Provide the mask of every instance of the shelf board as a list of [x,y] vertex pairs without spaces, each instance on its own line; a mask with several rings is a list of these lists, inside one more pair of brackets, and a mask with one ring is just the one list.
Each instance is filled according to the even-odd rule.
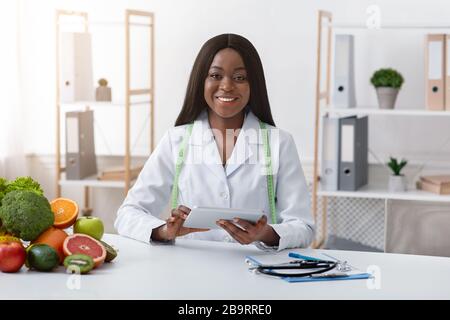
[[366,108],[362,107],[350,108],[335,108],[332,107],[328,108],[324,108],[322,112],[337,115],[375,115],[410,116],[450,116],[450,111],[436,111],[421,109],[381,109],[374,107]]
[[[116,188],[125,188],[125,181],[118,181],[98,180],[95,176],[91,176],[81,180],[69,180],[63,179],[59,180],[59,185],[62,186],[76,186],[93,187]],[[130,185],[133,185],[135,181],[136,180],[132,180]]]
[[317,194],[318,196],[337,197],[362,198],[382,199],[405,200],[427,201],[438,202],[450,202],[450,195],[440,195],[425,191],[414,189],[410,189],[404,192],[400,192],[394,193],[390,192],[385,188],[378,186],[367,185],[356,191],[327,191],[319,190]]
[[[125,102],[108,102],[88,101],[79,101],[75,102],[69,102],[71,103],[62,102],[60,103],[61,107],[76,107],[80,106],[101,107],[112,107],[110,106],[119,107],[125,107]],[[130,102],[130,105],[147,105],[151,103],[151,101],[139,101],[135,102]]]
[[[104,20],[106,21],[92,21],[87,23],[76,21],[61,21],[57,24],[61,26],[75,25],[77,26],[81,24],[86,24],[89,26],[113,26],[122,27],[127,24],[126,23],[125,21],[108,21]],[[152,23],[134,22],[129,22],[130,27],[131,26],[138,26],[149,27],[153,25]]]
[[364,29],[369,31],[390,30],[425,30],[446,29],[450,29],[450,25],[446,24],[437,24],[433,25],[419,24],[381,24],[379,28],[369,28],[366,24],[335,23],[325,24],[325,26],[330,26],[335,29]]

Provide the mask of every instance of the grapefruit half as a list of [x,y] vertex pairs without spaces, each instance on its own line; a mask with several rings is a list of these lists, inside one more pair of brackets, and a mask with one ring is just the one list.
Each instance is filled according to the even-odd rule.
[[84,234],[78,234],[78,233],[67,237],[64,241],[63,246],[64,253],[67,257],[73,254],[85,254],[91,257],[94,261],[94,266],[95,268],[101,265],[104,261],[106,257],[106,251],[103,245],[98,241],[92,237]]

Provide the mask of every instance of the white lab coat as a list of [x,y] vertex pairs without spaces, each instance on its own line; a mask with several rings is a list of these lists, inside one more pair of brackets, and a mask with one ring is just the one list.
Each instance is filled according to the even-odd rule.
[[[314,224],[311,213],[309,193],[294,141],[291,134],[268,125],[276,198],[277,223],[272,225],[267,188],[267,178],[262,160],[264,152],[262,137],[257,117],[251,111],[247,114],[230,158],[224,169],[205,110],[194,123],[191,136],[188,142],[185,162],[180,173],[178,203],[188,207],[199,206],[261,209],[267,217],[268,221],[280,237],[279,246],[271,248],[261,243],[255,243],[260,249],[279,249],[309,246],[314,237]],[[187,124],[168,130],[148,160],[118,211],[115,226],[119,234],[149,243],[153,229],[165,224],[165,220],[159,218],[160,214],[168,207],[175,174],[175,165],[180,147],[186,133]],[[223,241],[234,241],[223,228],[203,232],[190,233],[183,238]]]

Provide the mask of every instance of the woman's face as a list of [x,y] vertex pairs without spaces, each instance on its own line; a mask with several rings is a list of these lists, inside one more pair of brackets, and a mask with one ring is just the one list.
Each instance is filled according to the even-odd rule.
[[210,67],[208,73],[204,86],[204,97],[210,109],[217,115],[222,118],[231,118],[239,114],[245,107],[248,103],[250,95],[250,87],[247,78],[247,72],[240,54],[232,48],[226,48],[221,50],[216,54]]

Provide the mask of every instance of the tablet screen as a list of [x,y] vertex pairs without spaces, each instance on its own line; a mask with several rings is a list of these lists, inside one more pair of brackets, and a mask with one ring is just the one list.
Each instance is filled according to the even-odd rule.
[[221,227],[216,225],[216,222],[221,219],[226,220],[233,220],[233,218],[239,218],[254,223],[260,218],[264,215],[263,211],[259,209],[236,209],[226,208],[204,207],[194,207],[191,211],[184,223],[184,227],[197,228],[217,229]]

